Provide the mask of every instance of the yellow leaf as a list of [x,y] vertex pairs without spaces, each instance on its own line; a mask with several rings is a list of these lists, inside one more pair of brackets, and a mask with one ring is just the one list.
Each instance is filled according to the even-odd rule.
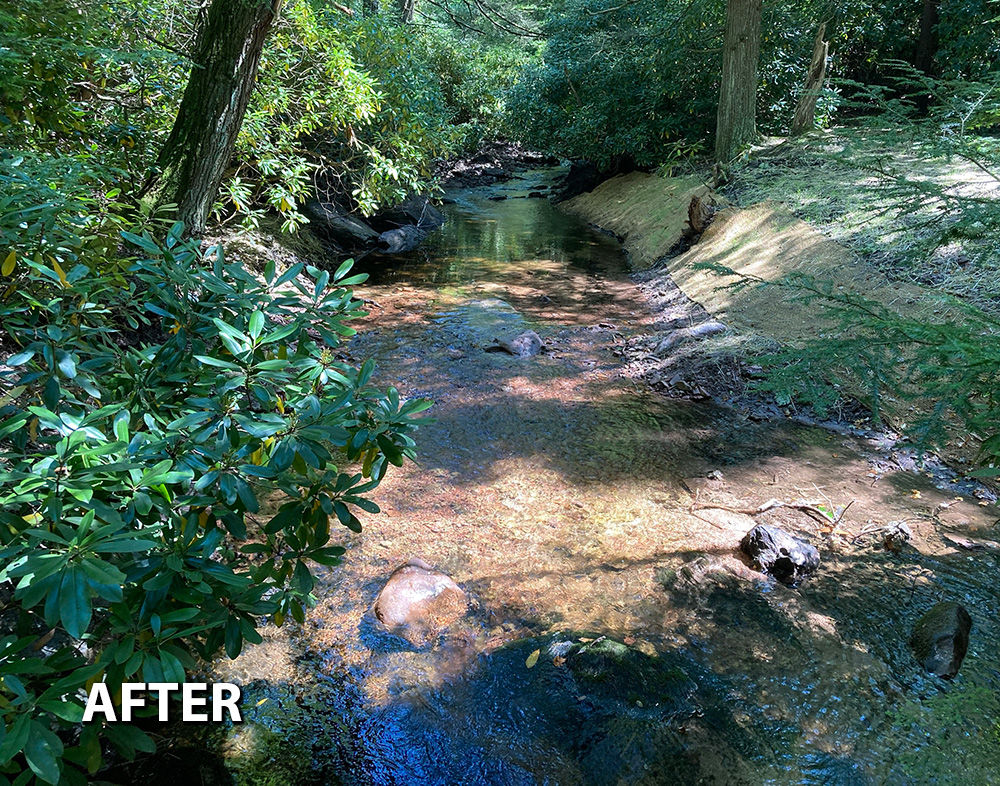
[[539,659],[540,655],[540,650],[537,649],[531,653],[526,660],[525,664],[528,669],[533,668],[537,663]]
[[14,270],[16,263],[16,251],[11,249],[0,268],[0,273],[5,276],[10,276]]
[[57,274],[61,282],[64,287],[68,287],[69,285],[66,275],[63,269],[55,258],[50,257],[54,270]]

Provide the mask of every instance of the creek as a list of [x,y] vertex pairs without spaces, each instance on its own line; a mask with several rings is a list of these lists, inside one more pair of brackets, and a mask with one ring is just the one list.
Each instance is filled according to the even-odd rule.
[[[656,327],[617,242],[527,194],[553,174],[539,170],[507,184],[452,194],[445,226],[411,257],[361,265],[373,277],[360,291],[373,310],[345,352],[378,360],[379,382],[436,402],[418,436],[419,462],[389,476],[374,497],[384,514],[368,517],[361,535],[344,534],[346,561],[322,574],[317,605],[302,626],[267,629],[264,643],[217,670],[244,685],[246,723],[231,728],[221,746],[228,763],[247,783],[445,784],[1000,783],[1000,639],[996,550],[964,552],[941,540],[941,529],[980,534],[997,513],[920,472],[889,466],[867,441],[787,422],[762,421],[723,407],[655,397],[633,381],[621,356],[624,342]],[[760,518],[799,532],[823,553],[818,573],[796,590],[773,583],[738,560],[735,547],[754,519],[720,510],[695,510],[693,500],[731,506],[818,495],[840,506],[855,501],[839,529],[829,533],[796,511],[778,510]],[[390,572],[415,556],[452,576],[472,598],[471,612],[431,646],[418,650],[378,629],[370,606]],[[949,683],[921,673],[906,644],[913,621],[938,600],[957,600],[973,615],[972,644],[959,676]],[[528,359],[483,350],[497,335],[528,329],[538,332],[547,350]],[[868,524],[907,520],[915,538],[897,554],[856,535]]]

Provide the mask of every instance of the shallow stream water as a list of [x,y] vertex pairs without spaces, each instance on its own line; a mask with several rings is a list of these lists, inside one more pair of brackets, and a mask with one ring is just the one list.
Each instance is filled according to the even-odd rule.
[[[631,280],[619,244],[541,200],[524,197],[550,174],[538,171],[510,184],[455,194],[444,227],[412,257],[367,264],[372,280],[359,292],[373,307],[349,353],[378,359],[380,382],[437,402],[419,436],[419,463],[389,477],[375,496],[384,514],[368,518],[361,536],[345,535],[346,563],[325,573],[317,606],[301,628],[268,629],[265,642],[220,670],[245,685],[248,723],[233,728],[224,747],[228,761],[248,780],[265,771],[274,783],[421,784],[1000,783],[1000,669],[997,550],[957,550],[941,533],[995,537],[996,508],[956,494],[924,474],[890,466],[874,444],[782,422],[761,422],[723,407],[653,397],[629,378],[620,347],[633,336],[656,329],[656,318]],[[378,630],[370,606],[389,573],[415,556],[450,574],[470,594],[471,613],[422,651]],[[774,584],[739,561],[735,548],[755,520],[744,514],[700,507],[707,501],[734,508],[805,496],[852,507],[832,533],[796,511],[779,510],[756,518],[790,528],[821,548],[820,572],[797,590]],[[950,683],[921,674],[906,644],[913,621],[938,600],[958,600],[975,622],[969,654],[958,677]],[[496,337],[531,328],[546,342],[546,351],[531,359],[483,351]],[[915,539],[897,554],[858,534],[893,520],[907,521]]]

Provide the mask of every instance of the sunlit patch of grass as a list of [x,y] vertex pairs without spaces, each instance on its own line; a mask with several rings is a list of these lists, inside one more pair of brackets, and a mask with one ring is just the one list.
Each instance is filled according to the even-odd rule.
[[[725,195],[744,206],[767,200],[783,202],[796,215],[848,247],[892,280],[920,283],[961,298],[989,312],[1000,313],[1000,241],[995,230],[1000,224],[1000,180],[968,159],[943,153],[941,146],[916,144],[900,135],[868,130],[863,132],[833,132],[803,140],[788,141],[758,152],[737,172]],[[975,139],[975,146],[986,160],[1000,158],[1000,140]]]

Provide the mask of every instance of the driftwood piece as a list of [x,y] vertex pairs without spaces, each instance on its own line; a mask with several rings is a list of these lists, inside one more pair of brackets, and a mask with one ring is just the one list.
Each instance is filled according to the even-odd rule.
[[797,105],[791,125],[790,135],[795,137],[806,133],[814,128],[817,101],[826,76],[826,66],[829,49],[829,42],[824,41],[825,31],[825,22],[820,25],[815,41],[813,54],[807,75],[805,86]]
[[772,499],[756,507],[750,508],[738,508],[716,503],[704,503],[691,505],[689,509],[692,512],[697,510],[712,509],[722,510],[733,513],[755,516],[777,508],[787,508],[797,510],[806,513],[826,526],[836,526],[841,520],[849,507],[853,504],[853,500],[834,518],[819,508],[817,504],[802,500],[787,502],[776,499]]

